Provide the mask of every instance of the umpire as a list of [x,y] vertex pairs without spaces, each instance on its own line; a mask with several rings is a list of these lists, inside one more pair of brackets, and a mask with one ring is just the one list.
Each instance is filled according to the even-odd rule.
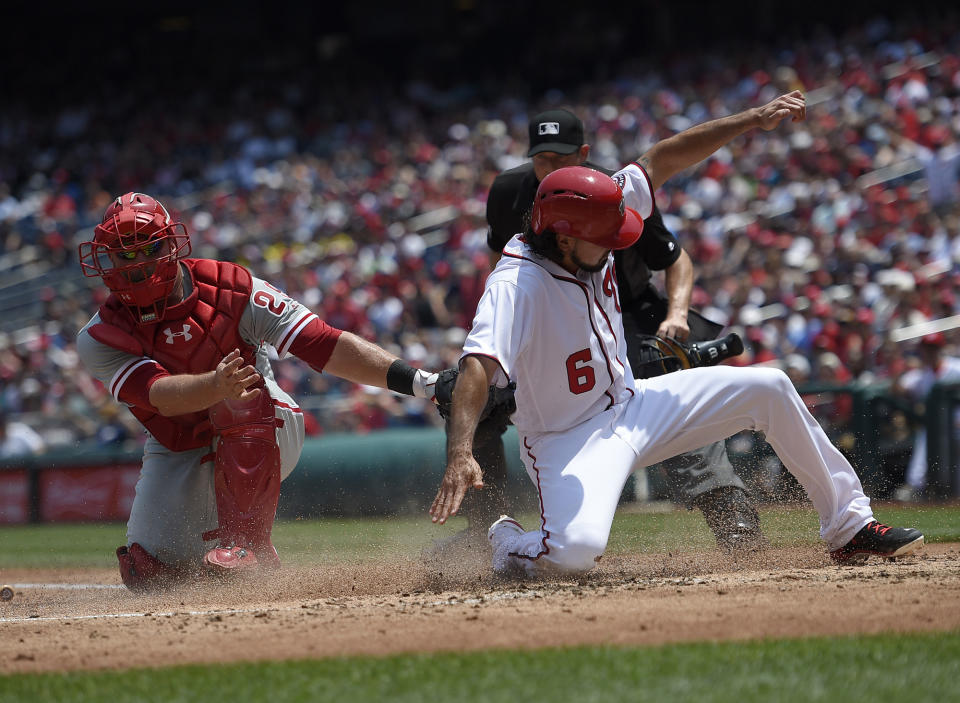
[[[656,205],[645,223],[643,235],[634,247],[613,252],[629,358],[636,377],[645,377],[644,369],[650,367],[641,350],[640,335],[660,334],[691,342],[715,339],[723,327],[688,309],[693,285],[693,264],[675,236],[665,226]],[[508,240],[523,229],[523,219],[531,207],[539,182],[548,174],[564,166],[585,165],[612,176],[612,172],[588,161],[590,146],[585,142],[583,122],[569,110],[559,109],[537,114],[529,124],[529,162],[499,174],[492,184],[487,201],[488,245],[497,257]],[[663,465],[675,500],[701,510],[720,547],[733,551],[756,549],[764,544],[758,516],[739,477],[735,474],[722,441],[666,461]],[[509,406],[493,413],[479,424],[474,441],[474,455],[483,472],[486,490],[469,494],[462,511],[470,525],[459,541],[484,533],[488,525],[507,509],[504,489],[507,473],[502,435],[508,423]],[[652,271],[664,270],[666,298],[651,283]]]

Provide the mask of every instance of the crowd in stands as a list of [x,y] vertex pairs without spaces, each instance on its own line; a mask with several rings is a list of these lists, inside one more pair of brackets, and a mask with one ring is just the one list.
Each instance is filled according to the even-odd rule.
[[[33,246],[43,266],[77,282],[76,243],[89,238],[110,198],[130,190],[150,192],[178,213],[192,234],[193,255],[237,261],[311,307],[329,323],[365,336],[430,369],[453,366],[489,269],[484,213],[487,190],[496,173],[525,161],[528,115],[553,106],[567,106],[584,119],[593,162],[617,169],[657,141],[694,124],[756,106],[794,88],[806,93],[807,120],[740,137],[699,166],[682,173],[657,193],[658,205],[698,267],[693,305],[743,335],[749,349],[734,364],[771,363],[787,369],[797,383],[890,383],[915,364],[914,342],[893,343],[889,330],[960,313],[960,214],[957,179],[960,149],[960,26],[952,23],[918,26],[877,19],[840,35],[825,33],[775,49],[677,54],[668,61],[626,57],[616,77],[534,96],[488,96],[464,86],[441,90],[424,81],[329,90],[313,70],[291,71],[264,90],[257,81],[215,87],[185,82],[182,97],[130,87],[122,98],[97,93],[36,112],[21,104],[0,106],[0,280],[32,264],[16,253]],[[42,291],[43,317],[23,322],[31,332],[8,330],[0,336],[0,410],[31,425],[51,448],[90,439],[102,443],[141,442],[136,425],[78,365],[73,338],[104,297],[96,285],[62,289],[53,283]],[[305,404],[310,433],[363,432],[403,425],[440,425],[440,418],[422,400],[402,399],[317,374],[295,360],[275,363],[279,383]],[[844,423],[851,411],[848,403],[832,402],[816,411],[825,423]],[[946,332],[948,349],[957,350],[960,335]]]

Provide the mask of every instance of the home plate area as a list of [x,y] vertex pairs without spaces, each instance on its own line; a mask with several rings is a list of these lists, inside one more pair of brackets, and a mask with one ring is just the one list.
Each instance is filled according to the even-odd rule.
[[6,645],[0,657],[0,673],[138,668],[201,663],[508,648],[609,644],[630,645],[885,632],[946,631],[960,626],[960,543],[927,544],[921,553],[895,561],[870,560],[864,565],[835,567],[820,546],[774,548],[748,558],[732,559],[716,551],[631,555],[606,558],[586,578],[497,582],[483,563],[454,563],[444,570],[409,560],[286,568],[269,576],[183,585],[158,594],[135,595],[122,588],[113,570],[7,569],[2,578],[15,591],[12,600],[0,602],[0,616]]

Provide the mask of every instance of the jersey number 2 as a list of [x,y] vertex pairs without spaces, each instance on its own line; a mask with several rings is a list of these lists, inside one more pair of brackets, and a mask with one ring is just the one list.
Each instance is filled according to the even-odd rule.
[[252,301],[256,306],[268,309],[272,313],[277,316],[281,315],[287,305],[283,300],[277,301],[273,295],[266,291],[260,290],[253,294]]
[[579,366],[579,364],[585,364],[591,360],[592,356],[589,349],[584,349],[570,355],[566,361],[566,365],[569,390],[574,394],[581,394],[589,391],[594,387],[596,382],[594,369],[589,366]]

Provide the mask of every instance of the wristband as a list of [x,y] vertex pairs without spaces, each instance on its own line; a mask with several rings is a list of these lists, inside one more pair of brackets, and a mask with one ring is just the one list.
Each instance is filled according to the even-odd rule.
[[413,384],[417,370],[401,359],[397,359],[392,363],[388,369],[386,379],[387,388],[392,391],[407,395],[414,395]]
[[389,390],[399,393],[433,400],[435,395],[435,387],[438,374],[413,368],[403,360],[396,359],[388,369],[386,383]]

